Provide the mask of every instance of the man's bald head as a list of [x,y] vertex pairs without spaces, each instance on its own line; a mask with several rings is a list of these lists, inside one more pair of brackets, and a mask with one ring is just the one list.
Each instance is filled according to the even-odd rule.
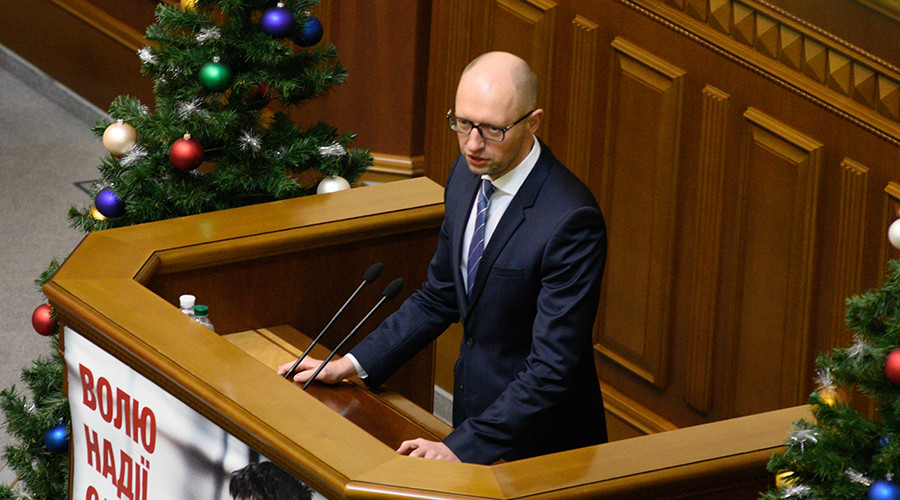
[[480,79],[483,84],[502,85],[507,86],[514,100],[513,106],[516,113],[523,113],[537,108],[538,88],[538,78],[527,62],[513,54],[499,51],[486,53],[477,57],[469,63],[463,71],[460,80],[461,85],[465,79]]

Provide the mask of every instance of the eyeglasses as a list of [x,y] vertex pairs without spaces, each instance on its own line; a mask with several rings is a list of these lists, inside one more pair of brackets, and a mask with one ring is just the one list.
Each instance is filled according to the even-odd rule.
[[508,126],[502,127],[486,124],[475,124],[468,120],[456,116],[452,114],[452,110],[447,112],[447,117],[451,129],[458,133],[468,135],[473,129],[477,129],[484,140],[489,141],[500,142],[504,140],[506,132],[513,127],[528,118],[535,110],[530,111],[520,118]]

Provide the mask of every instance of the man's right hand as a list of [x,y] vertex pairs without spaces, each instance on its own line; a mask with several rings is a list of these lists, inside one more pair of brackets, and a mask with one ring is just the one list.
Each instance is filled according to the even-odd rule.
[[[316,380],[328,384],[333,384],[352,376],[356,374],[356,369],[352,362],[346,358],[341,358],[330,361],[317,376]],[[297,368],[291,380],[296,384],[301,385],[305,384],[321,364],[322,360],[306,357]],[[292,360],[278,367],[276,372],[280,375],[284,376],[293,365],[296,360]]]

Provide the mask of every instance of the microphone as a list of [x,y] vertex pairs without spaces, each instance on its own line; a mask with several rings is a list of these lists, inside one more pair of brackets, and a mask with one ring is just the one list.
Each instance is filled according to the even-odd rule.
[[383,296],[376,304],[366,315],[344,338],[331,352],[318,368],[307,382],[303,385],[302,389],[306,390],[310,383],[314,380],[324,367],[334,356],[337,352],[350,338],[369,318],[385,301],[392,298],[398,294],[404,284],[402,278],[397,278],[388,285],[383,292]]
[[301,362],[308,354],[311,350],[319,341],[323,335],[338,317],[345,309],[350,302],[360,291],[365,285],[372,282],[379,277],[383,269],[383,263],[377,262],[368,268],[363,277],[363,281],[356,289],[335,314],[327,324],[301,355],[284,376],[284,378],[289,380],[293,376],[295,371]]

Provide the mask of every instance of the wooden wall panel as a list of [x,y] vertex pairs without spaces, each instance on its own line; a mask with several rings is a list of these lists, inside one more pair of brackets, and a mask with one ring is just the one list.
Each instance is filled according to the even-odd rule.
[[[743,415],[790,405],[803,394],[805,369],[809,348],[816,207],[822,145],[751,107],[744,115],[747,119],[746,152],[742,159],[739,198],[742,206],[738,221],[740,228],[740,271],[736,308],[738,322],[733,389],[735,414]],[[760,392],[760,387],[773,388]]]
[[658,387],[664,388],[666,384],[670,323],[669,307],[672,260],[678,147],[684,71],[621,38],[613,40],[615,62],[610,85],[608,128],[611,132],[607,142],[603,179],[602,205],[608,220],[609,242],[606,276],[607,289],[616,291],[604,295],[602,310],[604,327],[599,333],[598,352]]
[[[549,108],[554,94],[552,72],[554,39],[557,33],[556,18],[557,3],[551,0],[496,0],[488,3],[484,35],[484,51],[495,50],[509,51],[518,54],[530,63],[538,77],[541,85],[541,94],[539,100],[539,107]],[[551,117],[545,115],[542,126],[546,129],[553,126]]]

